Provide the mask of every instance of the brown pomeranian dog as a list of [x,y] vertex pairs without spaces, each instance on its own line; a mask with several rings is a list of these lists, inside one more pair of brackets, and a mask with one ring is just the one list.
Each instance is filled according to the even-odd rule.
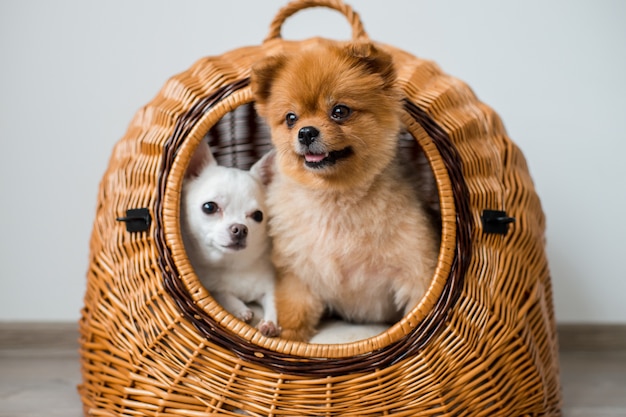
[[269,228],[274,245],[272,259],[277,269],[276,305],[283,338],[304,341],[310,338],[325,313],[337,314],[348,321],[363,323],[394,323],[418,303],[428,287],[436,266],[439,241],[438,232],[426,211],[418,190],[398,160],[397,149],[402,103],[391,56],[370,43],[360,42],[340,44],[328,42],[294,54],[268,57],[253,67],[252,84],[257,111],[269,124],[276,153],[273,180],[268,189]]

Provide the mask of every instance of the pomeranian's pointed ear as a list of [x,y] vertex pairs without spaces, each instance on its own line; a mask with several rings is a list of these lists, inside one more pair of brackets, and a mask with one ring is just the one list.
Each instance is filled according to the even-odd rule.
[[365,66],[370,72],[378,74],[383,78],[384,84],[388,87],[393,86],[396,80],[396,74],[392,56],[388,53],[376,47],[373,43],[365,41],[356,41],[348,44],[348,50],[350,54],[364,64]]
[[191,159],[190,163],[185,173],[185,178],[195,177],[199,176],[204,168],[210,165],[218,165],[213,155],[210,150],[210,148],[206,141],[202,141],[198,146],[194,152]]
[[268,152],[252,166],[250,170],[250,174],[259,179],[264,186],[269,185],[273,179],[275,167],[274,166],[275,157],[276,153],[274,149]]
[[277,74],[283,66],[285,62],[285,57],[280,55],[270,56],[258,62],[252,67],[251,74],[251,87],[257,107],[264,106],[268,99],[271,93],[272,82],[276,78]]

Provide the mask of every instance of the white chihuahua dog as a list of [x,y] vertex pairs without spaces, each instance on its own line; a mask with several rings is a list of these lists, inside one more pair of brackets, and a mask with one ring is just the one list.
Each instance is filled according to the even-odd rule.
[[265,187],[271,178],[270,171],[265,169],[265,161],[272,156],[267,154],[248,171],[218,165],[206,143],[202,142],[194,153],[183,182],[181,201],[181,229],[186,250],[192,265],[201,282],[219,304],[236,317],[249,323],[255,314],[246,303],[258,302],[264,310],[263,319],[256,325],[264,336],[278,336],[280,332],[277,321],[274,297],[275,272],[270,259],[271,243],[267,233],[267,220],[265,200]]

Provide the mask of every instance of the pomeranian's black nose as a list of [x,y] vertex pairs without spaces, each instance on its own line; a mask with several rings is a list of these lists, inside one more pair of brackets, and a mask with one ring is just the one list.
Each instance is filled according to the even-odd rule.
[[298,133],[298,139],[300,144],[308,146],[312,144],[316,139],[319,135],[320,132],[313,126],[307,126],[300,129]]
[[241,240],[246,238],[248,233],[248,229],[246,225],[240,224],[232,224],[230,227],[230,233],[232,238],[234,239]]

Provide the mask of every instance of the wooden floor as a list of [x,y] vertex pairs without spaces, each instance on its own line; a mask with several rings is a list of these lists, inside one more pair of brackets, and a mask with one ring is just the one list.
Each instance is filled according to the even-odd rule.
[[[82,416],[81,404],[75,387],[80,381],[79,362],[76,343],[77,335],[74,325],[21,325],[0,323],[0,417],[75,417]],[[605,345],[601,348],[590,348],[583,337],[574,337],[565,335],[561,344],[561,378],[564,404],[563,417],[626,417],[626,349],[622,346]]]

